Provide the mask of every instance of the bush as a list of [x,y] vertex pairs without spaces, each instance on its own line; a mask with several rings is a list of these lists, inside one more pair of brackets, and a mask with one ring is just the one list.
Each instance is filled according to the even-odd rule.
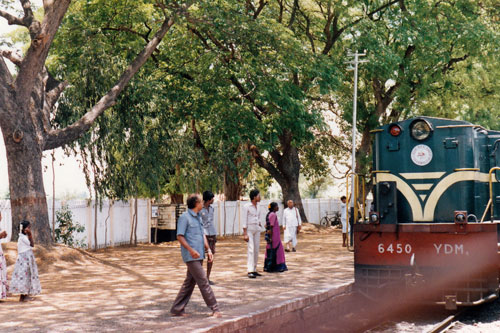
[[55,241],[72,247],[86,247],[85,241],[85,237],[80,241],[74,240],[75,233],[81,233],[85,231],[85,227],[76,222],[73,221],[73,214],[67,205],[62,205],[61,209],[56,212],[56,216],[57,226],[55,230]]

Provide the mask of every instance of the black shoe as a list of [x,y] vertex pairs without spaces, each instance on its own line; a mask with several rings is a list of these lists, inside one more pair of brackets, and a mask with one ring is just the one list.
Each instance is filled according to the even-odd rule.
[[292,252],[296,252],[296,249],[294,248],[292,248]]
[[255,279],[256,277],[257,276],[253,273],[248,273],[248,278],[250,278]]
[[215,285],[215,283],[213,281],[209,280],[209,285]]
[[263,276],[261,274],[255,271],[255,272],[252,273],[256,276]]
[[285,252],[290,252],[290,250],[289,249],[285,249]]

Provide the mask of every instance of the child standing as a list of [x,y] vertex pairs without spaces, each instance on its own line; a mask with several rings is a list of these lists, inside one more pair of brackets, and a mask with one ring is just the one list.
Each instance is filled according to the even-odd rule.
[[[8,287],[7,272],[7,267],[1,244],[0,245],[0,300],[7,298]],[[7,237],[7,233],[6,231],[2,231],[1,233],[0,231],[0,239],[6,238]],[[2,220],[2,216],[0,211],[0,221]]]
[[22,221],[20,225],[20,232],[18,240],[18,256],[15,265],[10,286],[10,292],[13,293],[20,294],[20,302],[27,301],[32,299],[29,295],[37,295],[41,293],[41,287],[38,274],[38,270],[32,248],[34,247],[34,243],[30,228],[30,221]]

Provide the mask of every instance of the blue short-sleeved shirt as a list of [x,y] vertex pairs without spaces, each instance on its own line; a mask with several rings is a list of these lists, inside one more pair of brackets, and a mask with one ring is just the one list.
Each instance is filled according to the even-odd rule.
[[188,250],[181,245],[181,253],[183,261],[186,262],[200,260],[204,260],[205,256],[204,251],[204,232],[200,216],[190,209],[188,211],[184,212],[179,218],[177,225],[177,235],[183,235],[190,246],[200,254],[200,257],[196,259],[192,258]]

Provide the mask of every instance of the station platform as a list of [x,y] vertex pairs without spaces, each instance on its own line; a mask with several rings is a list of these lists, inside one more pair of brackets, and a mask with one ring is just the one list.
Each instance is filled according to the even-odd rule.
[[[325,306],[335,306],[335,299],[349,292],[353,281],[353,254],[341,246],[342,240],[341,230],[306,225],[300,234],[297,252],[286,253],[286,261],[289,271],[282,273],[262,273],[264,258],[265,241],[261,240],[259,272],[264,276],[250,280],[246,275],[246,244],[241,237],[232,237],[219,240],[211,279],[216,283],[213,289],[223,315],[220,319],[210,317],[211,311],[206,306],[197,287],[186,310],[190,317],[170,317],[169,310],[186,274],[186,267],[181,258],[178,242],[106,249],[95,252],[79,252],[79,256],[62,255],[48,265],[41,263],[41,274],[42,294],[30,303],[19,303],[16,296],[0,303],[0,331],[5,332],[13,331],[54,332],[71,331],[94,332],[234,332],[251,332],[285,329],[289,332],[308,332],[303,319],[314,318],[325,312]],[[48,260],[50,254],[38,252],[37,260]],[[11,258],[9,268],[9,278],[13,267]],[[4,252],[12,257],[8,246],[7,253],[4,243]]]

